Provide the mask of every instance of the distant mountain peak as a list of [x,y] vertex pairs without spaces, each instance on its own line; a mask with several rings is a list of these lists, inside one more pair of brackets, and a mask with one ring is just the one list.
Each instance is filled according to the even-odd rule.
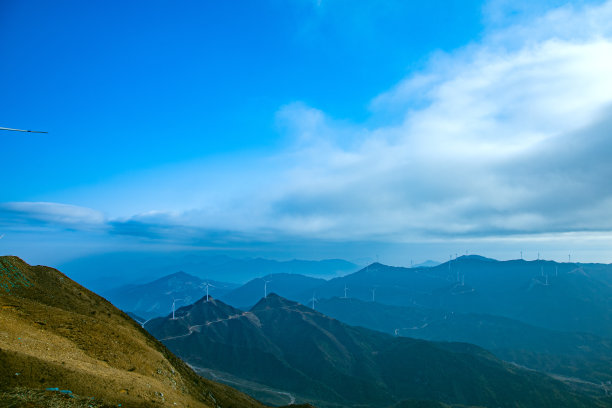
[[271,293],[266,296],[268,297],[263,298],[252,307],[251,310],[252,312],[265,309],[274,308],[278,308],[298,305],[298,303],[287,299],[280,296],[275,293]]
[[473,261],[492,262],[499,262],[498,260],[491,258],[490,258],[475,254],[470,254],[472,255],[461,255],[454,260],[459,261]]
[[194,303],[179,308],[175,311],[176,317],[188,317],[193,320],[192,323],[195,322],[207,321],[241,313],[241,311],[219,300],[209,296],[208,301],[205,296]]
[[173,277],[190,278],[195,278],[194,276],[187,273],[181,270],[175,273],[168,275],[168,277]]
[[415,268],[422,267],[420,268],[427,267],[433,267],[437,266],[441,264],[441,262],[436,261],[429,259],[425,261],[417,264],[415,264],[411,267]]
[[172,274],[164,276],[146,284],[145,285],[163,284],[173,280],[187,281],[204,282],[199,278],[189,274],[183,271],[179,271]]

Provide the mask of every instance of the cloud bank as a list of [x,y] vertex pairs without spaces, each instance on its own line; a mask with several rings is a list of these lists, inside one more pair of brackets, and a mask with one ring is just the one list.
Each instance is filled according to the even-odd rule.
[[428,69],[408,77],[392,89],[374,98],[372,104],[373,115],[395,116],[398,124],[371,128],[340,124],[311,107],[297,105],[285,108],[280,113],[292,123],[301,147],[294,153],[294,166],[288,169],[289,179],[280,198],[270,204],[270,218],[294,233],[334,239],[378,239],[402,241],[459,236],[473,237],[587,231],[611,231],[612,221],[606,216],[612,209],[611,183],[612,163],[608,158],[612,152],[612,38],[612,2],[600,6],[579,8],[563,7],[533,21],[493,33],[479,44],[473,44],[451,55],[435,56]]

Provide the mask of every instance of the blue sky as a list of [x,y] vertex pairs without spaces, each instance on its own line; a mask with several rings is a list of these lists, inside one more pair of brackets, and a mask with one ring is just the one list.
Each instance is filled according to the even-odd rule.
[[0,126],[46,130],[48,135],[2,132],[0,212],[0,250],[39,263],[57,263],[86,254],[122,250],[171,250],[222,251],[250,256],[373,259],[377,253],[388,263],[403,264],[470,251],[505,259],[524,253],[562,260],[571,252],[580,260],[610,262],[612,229],[610,109],[612,100],[612,2],[514,1],[349,2],[340,0],[131,2],[0,1],[0,38],[2,93],[0,100]]

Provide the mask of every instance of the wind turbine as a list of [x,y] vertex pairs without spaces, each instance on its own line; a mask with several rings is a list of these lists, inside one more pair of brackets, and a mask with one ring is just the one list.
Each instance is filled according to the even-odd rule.
[[175,317],[175,302],[177,301],[181,301],[184,299],[177,299],[173,298],[172,309],[172,320],[176,320]]
[[343,298],[346,299],[347,297],[347,291],[349,290],[346,284],[345,285],[344,290],[344,294]]
[[315,310],[315,302],[318,302],[318,300],[315,296],[315,293],[313,293],[313,295],[311,299],[309,299],[312,303],[312,309]]
[[0,127],[0,130],[11,131],[25,132],[32,133],[49,133],[45,131],[38,131],[28,130],[16,129],[12,128]]
[[264,280],[264,298],[267,298],[267,284],[271,282],[270,280]]
[[375,295],[376,287],[374,287],[371,289],[372,295],[372,301],[375,302]]
[[205,285],[206,289],[206,302],[210,301],[209,300],[209,287],[214,287],[216,286],[211,284],[207,281]]

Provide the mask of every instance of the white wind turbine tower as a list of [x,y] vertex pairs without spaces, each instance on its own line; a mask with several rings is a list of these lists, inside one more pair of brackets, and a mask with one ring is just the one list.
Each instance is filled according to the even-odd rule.
[[206,289],[206,302],[210,301],[209,300],[209,287],[214,287],[216,286],[211,284],[207,281],[205,285]]
[[172,320],[176,320],[175,317],[175,305],[176,301],[181,301],[184,299],[177,299],[173,298],[172,307]]
[[376,287],[374,287],[371,289],[372,295],[372,301],[375,302],[375,297]]
[[311,299],[309,299],[312,303],[312,309],[315,310],[315,302],[318,302],[318,300],[315,295],[315,293],[313,293],[313,295]]
[[347,297],[347,293],[349,289],[348,288],[346,284],[345,283],[344,290],[344,294],[343,298],[346,299]]
[[264,280],[264,298],[267,298],[267,284],[271,282],[270,280]]

